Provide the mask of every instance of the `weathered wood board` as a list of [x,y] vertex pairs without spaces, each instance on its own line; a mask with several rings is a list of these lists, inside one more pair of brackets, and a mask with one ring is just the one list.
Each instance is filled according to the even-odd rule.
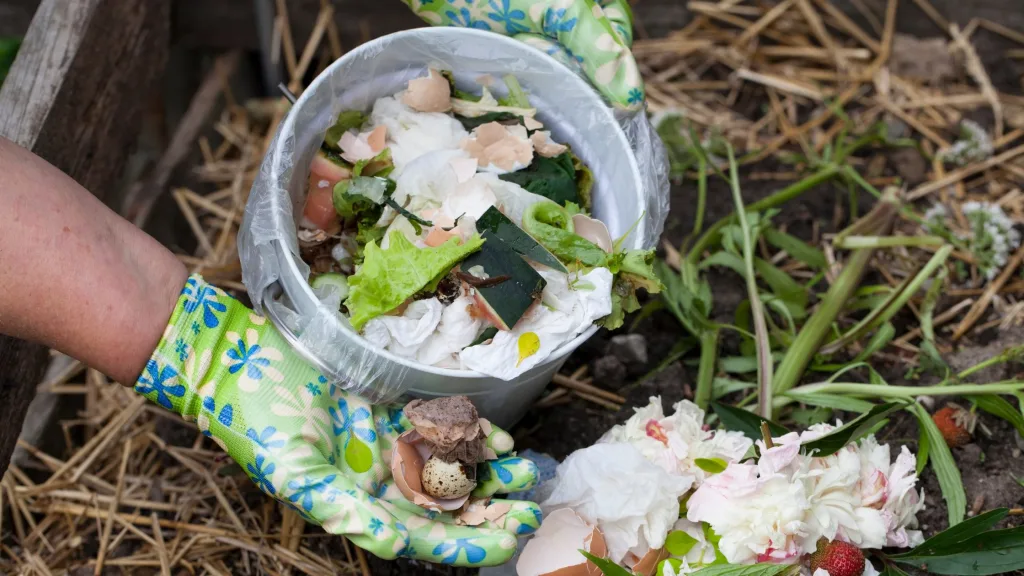
[[[0,135],[29,149],[75,179],[101,199],[106,199],[123,172],[125,158],[137,135],[141,110],[156,80],[161,77],[170,39],[170,0],[43,0],[34,16],[15,64],[0,91]],[[45,347],[0,335],[0,470],[5,469],[35,390],[46,367],[48,353]]]

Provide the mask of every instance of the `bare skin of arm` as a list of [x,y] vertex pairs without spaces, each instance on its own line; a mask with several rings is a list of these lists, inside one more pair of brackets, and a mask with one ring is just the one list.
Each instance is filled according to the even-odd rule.
[[32,153],[0,137],[0,333],[42,343],[77,359],[124,384],[133,384],[158,343],[187,276],[187,270],[171,252],[100,202],[75,181]]

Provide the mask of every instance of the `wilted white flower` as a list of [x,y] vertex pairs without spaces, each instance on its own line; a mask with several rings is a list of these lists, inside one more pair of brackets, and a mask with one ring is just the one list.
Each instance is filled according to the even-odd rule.
[[1018,248],[1021,242],[1020,232],[1015,229],[1013,223],[1000,206],[986,202],[972,202],[963,203],[962,210],[971,227],[971,238],[968,238],[972,254],[978,263],[979,269],[988,279],[994,278],[1008,261],[1010,253]]
[[960,129],[960,138],[950,147],[941,151],[939,155],[942,160],[961,166],[974,162],[983,160],[991,156],[994,148],[991,138],[984,128],[972,121],[966,119],[961,122]]

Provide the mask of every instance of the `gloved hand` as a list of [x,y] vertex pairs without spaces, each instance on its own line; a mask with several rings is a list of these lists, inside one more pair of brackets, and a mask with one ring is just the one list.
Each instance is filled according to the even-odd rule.
[[402,0],[422,19],[432,25],[474,28],[510,36],[541,49],[573,68],[581,69],[590,82],[615,106],[628,109],[640,109],[645,97],[642,79],[630,49],[632,42],[632,13],[626,0]]
[[[161,406],[194,421],[240,465],[261,490],[293,508],[308,521],[322,526],[326,531],[347,536],[355,544],[386,560],[401,557],[464,566],[498,565],[508,560],[516,551],[516,535],[532,533],[539,525],[541,514],[535,503],[513,501],[505,518],[475,527],[455,525],[452,515],[429,512],[405,499],[391,478],[390,461],[394,439],[411,426],[398,406],[375,406],[327,384],[326,378],[296,355],[271,323],[198,276],[191,276],[184,287],[163,336],[134,389]],[[526,459],[508,456],[479,465],[476,498],[528,489],[537,483],[537,467]],[[512,436],[495,428],[486,442],[499,456],[511,453]]]

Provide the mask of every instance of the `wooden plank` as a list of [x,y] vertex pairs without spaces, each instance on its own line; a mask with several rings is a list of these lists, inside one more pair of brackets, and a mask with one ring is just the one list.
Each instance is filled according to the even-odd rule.
[[[138,132],[143,107],[166,62],[170,35],[169,0],[43,0],[34,15],[18,57],[0,91],[0,135],[30,150],[63,171],[103,200],[107,200],[124,171],[124,162]],[[49,356],[45,347],[0,335],[0,470],[5,469]]]

